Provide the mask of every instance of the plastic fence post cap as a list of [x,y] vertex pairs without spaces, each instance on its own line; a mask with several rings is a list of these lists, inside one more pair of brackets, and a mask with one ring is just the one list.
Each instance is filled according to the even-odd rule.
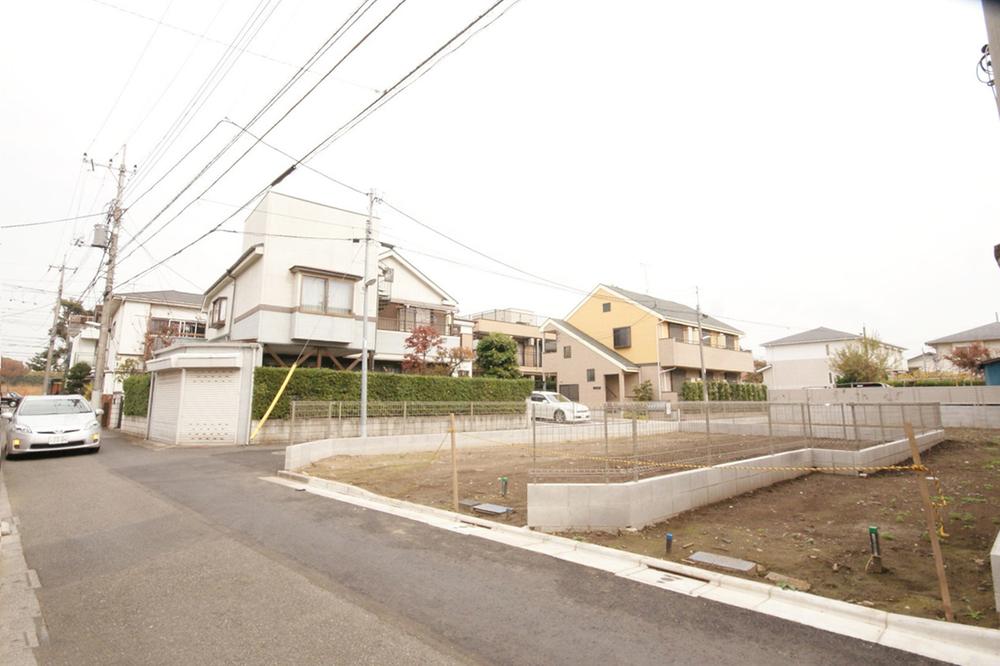
[[878,527],[876,526],[869,526],[868,531],[870,532],[869,533],[873,534],[878,532]]

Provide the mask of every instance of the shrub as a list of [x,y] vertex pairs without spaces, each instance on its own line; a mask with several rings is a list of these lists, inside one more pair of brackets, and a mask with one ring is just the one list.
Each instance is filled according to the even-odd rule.
[[71,367],[67,372],[64,390],[66,394],[79,394],[83,392],[86,381],[91,372],[91,366],[85,362],[79,362]]
[[122,409],[125,416],[137,416],[144,417],[148,415],[150,381],[151,375],[146,373],[129,376],[123,382],[123,389],[124,395]]
[[[767,401],[767,388],[765,384],[749,383],[740,383],[720,381],[713,381],[708,384],[708,396],[710,401]],[[703,400],[701,381],[685,381],[681,388],[681,401],[699,401]]]
[[654,391],[652,383],[650,380],[645,380],[633,388],[632,399],[637,402],[649,402],[653,400],[654,396]]
[[[368,399],[372,401],[415,401],[430,402],[453,401],[475,402],[486,401],[521,401],[527,398],[533,389],[533,382],[530,378],[518,379],[500,379],[480,377],[458,378],[443,376],[426,376],[389,373],[369,373]],[[360,395],[361,373],[313,368],[298,368],[294,374],[269,418],[280,419],[289,417],[291,400],[341,401],[359,401]],[[285,368],[261,367],[255,369],[252,414],[254,419],[261,418],[276,394],[289,370]]]

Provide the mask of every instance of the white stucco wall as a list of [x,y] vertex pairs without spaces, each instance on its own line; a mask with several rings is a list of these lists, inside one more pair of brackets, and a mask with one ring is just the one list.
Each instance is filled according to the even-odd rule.
[[[764,380],[770,389],[779,390],[831,386],[837,377],[830,367],[829,362],[835,354],[849,345],[853,341],[832,341],[765,347],[765,358],[771,368],[764,372]],[[886,346],[890,354],[890,368],[894,370],[906,371],[906,363],[902,350]]]

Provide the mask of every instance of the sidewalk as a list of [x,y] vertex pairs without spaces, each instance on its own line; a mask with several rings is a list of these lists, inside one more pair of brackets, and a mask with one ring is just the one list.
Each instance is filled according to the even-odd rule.
[[23,554],[17,521],[12,513],[2,472],[0,472],[0,662],[8,666],[34,666],[36,662],[32,648],[38,647],[40,635],[44,640],[46,632],[35,590],[40,585],[36,573],[28,568]]

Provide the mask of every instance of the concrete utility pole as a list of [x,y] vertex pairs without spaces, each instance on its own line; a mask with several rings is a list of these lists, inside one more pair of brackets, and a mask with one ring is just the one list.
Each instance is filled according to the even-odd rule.
[[111,228],[109,232],[105,286],[102,299],[102,307],[98,342],[95,355],[94,379],[91,398],[91,403],[95,409],[102,408],[102,404],[107,348],[111,322],[110,307],[113,293],[115,265],[117,252],[118,234],[123,213],[123,198],[126,172],[125,149],[123,145],[121,162],[118,171],[117,192],[111,214]]
[[[990,62],[988,70],[993,71],[991,61],[994,56],[1000,58],[1000,0],[982,0],[988,42],[981,63]],[[997,82],[991,80],[989,84],[992,89],[999,112],[1000,110],[1000,96],[997,89]]]
[[373,225],[372,221],[376,197],[374,191],[369,191],[369,199],[368,216],[365,225],[363,287],[363,319],[362,326],[361,387],[359,425],[360,437],[364,439],[367,435],[367,407],[368,399],[367,395],[369,364],[368,322],[369,314],[369,287],[376,282],[376,278],[370,278],[370,248],[373,232]]
[[[696,285],[696,303],[697,325],[701,375],[702,385],[702,395],[704,404],[705,415],[706,436],[710,436],[710,430],[709,397],[707,385],[707,374],[704,356],[704,335],[702,325],[702,314],[700,308],[700,294],[699,289]],[[709,459],[712,457],[709,449]]]
[[[50,387],[53,356],[58,324],[62,301],[64,282],[64,275],[66,267],[64,258],[62,264],[58,267],[60,274],[59,283],[54,308],[52,325],[49,336],[49,341],[43,380],[43,395],[48,395],[50,391]],[[56,268],[54,265],[49,268]]]

